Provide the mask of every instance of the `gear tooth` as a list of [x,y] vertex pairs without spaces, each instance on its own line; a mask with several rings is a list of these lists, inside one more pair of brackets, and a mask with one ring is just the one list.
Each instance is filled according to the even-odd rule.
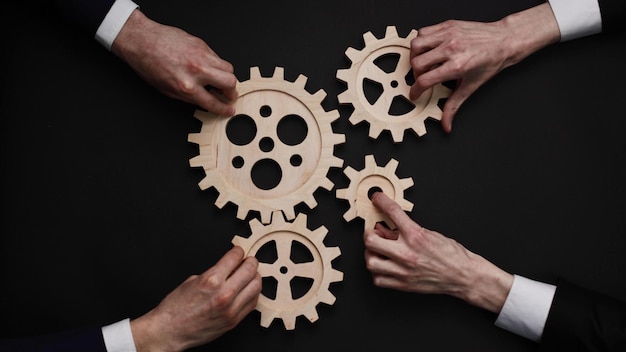
[[387,26],[386,31],[385,37],[398,37],[398,33],[395,26]]
[[312,323],[316,322],[319,318],[317,311],[314,306],[312,306],[304,312],[305,317]]
[[[327,114],[329,121],[329,122],[333,122],[339,119],[341,116],[338,110],[330,110],[332,111],[328,111]],[[332,127],[331,128],[332,130]]]
[[320,295],[320,302],[322,302],[326,304],[331,305],[336,301],[336,297],[331,293],[328,291],[327,291]]
[[344,168],[344,173],[347,177],[351,179],[352,182],[354,182],[358,176],[358,172],[356,170],[349,166],[346,166],[345,170]]
[[276,224],[280,226],[284,226],[287,224],[285,216],[282,210],[276,210],[272,212],[272,224]]
[[308,81],[307,77],[301,74],[296,78],[297,79],[293,82],[303,90],[306,85],[307,79]]
[[366,119],[360,114],[354,113],[350,116],[349,121],[352,125],[356,125],[364,121]]
[[313,96],[315,100],[320,102],[320,103],[324,100],[327,95],[327,94],[323,89],[319,89],[318,91],[313,94]]
[[287,331],[288,330],[294,330],[295,328],[296,320],[296,316],[292,316],[290,315],[288,316],[284,316],[282,317],[283,323]]
[[275,317],[266,312],[267,313],[263,313],[263,311],[261,315],[261,320],[260,325],[264,327],[268,328],[274,319]]
[[260,72],[260,68],[257,66],[255,66],[250,68],[250,80],[254,80],[261,79],[262,77]]
[[203,167],[205,163],[204,163],[206,160],[206,158],[201,155],[199,155],[194,157],[189,160],[189,163],[191,167]]
[[311,209],[315,208],[318,204],[316,200],[315,200],[313,196],[309,196],[311,197],[307,197],[306,201],[305,199],[305,204]]
[[243,220],[247,217],[249,210],[240,205],[238,205],[236,217],[241,220]]
[[415,38],[418,34],[418,31],[416,29],[412,29],[409,34],[408,34],[406,38],[411,38],[411,39]]
[[[370,138],[375,139],[377,139],[381,133],[383,129],[378,124],[374,124],[370,123],[369,134],[368,134]],[[394,141],[395,143],[395,138]]]
[[291,220],[295,218],[296,216],[295,211],[293,207],[286,207],[283,210],[284,215],[287,220]]
[[355,206],[352,206],[344,213],[343,218],[348,222],[349,222],[357,217],[357,210]]
[[[323,241],[326,236],[328,232],[327,228],[323,226],[321,226],[316,229],[312,231],[309,237],[312,241],[317,242],[322,245],[323,245]],[[327,248],[327,250],[331,249],[332,248]]]
[[365,44],[366,47],[372,43],[377,41],[378,39],[373,35],[371,31],[369,31],[363,34],[363,37]]
[[272,213],[271,211],[259,210],[261,221],[264,224],[270,224],[272,221]]
[[353,63],[355,60],[354,58],[358,57],[360,53],[360,51],[354,48],[350,47],[349,46],[345,53],[345,54]]
[[339,69],[336,74],[336,78],[344,82],[348,82],[349,72],[349,70],[347,69]]
[[330,167],[341,168],[343,165],[343,161],[342,159],[337,157],[333,157],[330,161]]
[[261,229],[265,226],[256,218],[254,218],[249,221],[249,226],[251,230],[252,233],[255,233],[262,230]]
[[403,190],[405,190],[414,185],[414,181],[413,179],[409,177],[409,178],[400,179],[400,184]]
[[346,140],[346,136],[343,134],[336,134],[336,133],[332,135],[332,144],[335,145],[344,144]]
[[385,167],[387,169],[393,173],[395,173],[399,164],[397,160],[393,158],[391,158]]
[[236,246],[243,247],[245,246],[245,239],[242,237],[236,235],[232,238],[231,243]]
[[369,154],[365,156],[365,167],[366,169],[371,167],[374,166],[374,168],[377,164],[375,158],[373,154]]
[[334,188],[334,183],[329,179],[328,178],[324,178],[320,180],[320,185],[318,186],[328,191],[332,190],[333,186]]
[[228,202],[228,198],[221,193],[220,193],[216,200],[215,205],[220,209],[222,209]]
[[194,115],[197,119],[204,123],[205,122],[210,119],[212,114],[208,112],[200,110],[195,110]]
[[[391,128],[390,131],[392,135],[392,138],[395,143],[399,143],[403,141],[404,135],[404,129],[398,128]],[[379,131],[377,135],[381,134],[380,133]]]
[[344,91],[344,92],[338,95],[338,100],[341,104],[345,104],[350,103],[350,99],[351,100],[349,96],[349,92],[348,91]]
[[193,143],[200,145],[202,140],[202,133],[189,133],[188,136],[188,142]]
[[340,256],[341,252],[339,248],[340,247],[330,247],[332,248],[327,248],[327,249],[329,253],[329,260],[331,261]]
[[284,67],[277,66],[274,70],[273,78],[278,79],[284,79]]
[[412,129],[416,134],[417,135],[421,137],[422,136],[426,134],[425,124],[424,126],[423,122],[417,121],[416,121],[413,126]]
[[338,282],[342,281],[344,276],[343,272],[334,269],[332,270],[331,281],[329,282]]
[[294,219],[293,224],[294,227],[303,228],[307,228],[307,215],[303,213],[299,213],[299,215]]
[[342,189],[337,189],[336,192],[336,198],[347,200],[348,200],[347,195],[347,193],[348,189],[346,188]]
[[[208,177],[204,177],[199,183],[199,187],[203,190],[209,189],[209,188],[214,186],[211,179]],[[216,200],[216,204],[217,206],[217,201]],[[221,207],[218,206],[220,209]],[[219,201],[219,196],[218,199]]]
[[403,210],[408,211],[412,211],[414,204],[405,199],[401,199],[398,203]]

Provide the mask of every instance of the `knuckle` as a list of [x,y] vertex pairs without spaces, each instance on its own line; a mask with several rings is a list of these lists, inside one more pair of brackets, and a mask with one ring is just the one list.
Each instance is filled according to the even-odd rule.
[[221,284],[220,279],[215,275],[208,275],[202,277],[201,282],[202,287],[209,291],[215,290],[219,288]]
[[364,234],[363,241],[364,239],[364,244],[366,248],[371,248],[374,244],[374,236],[372,232],[368,230]]
[[233,75],[231,74],[226,77],[223,82],[224,88],[231,89],[232,89],[236,88],[237,82],[237,78]]
[[226,311],[227,313],[229,307],[231,306],[234,299],[235,295],[234,291],[230,289],[223,289],[215,295],[213,300],[214,304],[217,309]]
[[196,86],[195,82],[189,79],[179,79],[176,84],[176,88],[181,94],[185,96],[189,96],[194,95],[197,90],[197,86]]
[[260,274],[258,273],[256,273],[256,275],[252,281],[251,280],[250,285],[252,289],[255,294],[256,295],[261,292],[262,288],[262,278]]

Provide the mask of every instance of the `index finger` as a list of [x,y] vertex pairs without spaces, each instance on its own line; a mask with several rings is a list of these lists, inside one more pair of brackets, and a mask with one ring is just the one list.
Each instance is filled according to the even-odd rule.
[[244,256],[244,250],[240,247],[236,246],[231,249],[212,267],[203,273],[201,276],[209,276],[214,278],[221,282],[225,281],[237,267],[239,267],[243,260]]
[[372,195],[371,199],[374,205],[385,214],[390,218],[400,231],[400,232],[404,232],[417,225],[400,206],[400,205],[383,193],[381,192],[377,192]]

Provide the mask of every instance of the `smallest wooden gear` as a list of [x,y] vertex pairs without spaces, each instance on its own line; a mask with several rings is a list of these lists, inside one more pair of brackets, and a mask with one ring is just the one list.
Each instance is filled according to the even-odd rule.
[[[294,330],[297,316],[304,315],[311,323],[319,319],[316,309],[317,303],[322,302],[331,306],[335,301],[335,296],[329,291],[330,283],[343,281],[343,273],[334,269],[331,262],[340,255],[340,249],[336,247],[326,247],[323,242],[327,232],[326,228],[322,226],[312,231],[307,228],[307,218],[305,214],[300,213],[293,222],[287,222],[279,210],[272,215],[272,223],[264,225],[256,219],[250,220],[251,235],[247,238],[236,236],[232,239],[232,243],[243,248],[248,256],[256,256],[259,261],[259,266],[258,270],[264,280],[269,277],[276,282],[275,298],[261,293],[256,308],[261,314],[261,326],[268,328],[275,318],[281,318],[286,330]],[[307,279],[312,285],[301,295],[295,298],[292,286],[294,281],[299,278]],[[268,246],[272,246],[275,251],[275,257],[268,262],[258,257],[259,252]],[[296,260],[294,254],[296,250],[296,245],[301,249],[308,252],[309,260]]]
[[374,190],[381,191],[400,205],[403,210],[410,211],[413,209],[413,204],[404,198],[404,191],[414,184],[412,177],[400,179],[396,174],[398,163],[395,159],[390,159],[386,166],[382,167],[377,165],[373,155],[367,155],[365,158],[365,166],[361,171],[357,171],[349,166],[345,168],[344,173],[350,180],[349,187],[342,189],[337,189],[336,194],[337,198],[348,200],[350,207],[343,217],[346,221],[350,221],[357,217],[363,218],[365,229],[371,229],[379,222],[384,222],[390,228],[395,229],[395,224],[382,212],[376,208],[370,199],[370,192]]

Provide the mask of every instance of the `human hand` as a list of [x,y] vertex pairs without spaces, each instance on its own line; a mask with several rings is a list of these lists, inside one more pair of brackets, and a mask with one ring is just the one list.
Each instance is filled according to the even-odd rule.
[[195,105],[222,116],[231,116],[236,112],[231,102],[238,97],[236,90],[237,79],[234,74],[233,66],[228,62],[222,59],[202,40],[178,28],[163,25],[149,19],[137,9],[131,15],[113,43],[111,50],[125,61],[148,83],[166,95]]
[[434,231],[422,227],[411,219],[398,204],[383,193],[377,192],[372,197],[373,204],[390,218],[397,227],[397,230],[391,230],[378,223],[374,229],[366,229],[364,233],[366,267],[371,271],[374,284],[377,286],[405,291],[432,294],[447,294],[464,300],[469,303],[496,313],[500,311],[505,301],[513,281],[513,276],[500,269],[480,256],[471,252],[454,240]]
[[261,275],[257,272],[258,262],[254,257],[244,258],[244,251],[239,247],[235,247],[230,250],[212,267],[202,274],[191,276],[173,291],[153,310],[131,322],[131,328],[137,351],[180,351],[212,341],[233,328],[250,312],[255,308],[261,289]]
[[443,129],[447,132],[451,132],[453,120],[459,108],[478,88],[504,69],[519,62],[534,52],[561,39],[559,29],[549,4],[545,3],[508,16],[499,21],[489,23],[451,20],[438,24],[420,29],[417,36],[411,42],[411,63],[416,81],[409,92],[411,100],[417,99],[422,93],[438,83],[455,80],[457,85],[445,104],[441,121]]

